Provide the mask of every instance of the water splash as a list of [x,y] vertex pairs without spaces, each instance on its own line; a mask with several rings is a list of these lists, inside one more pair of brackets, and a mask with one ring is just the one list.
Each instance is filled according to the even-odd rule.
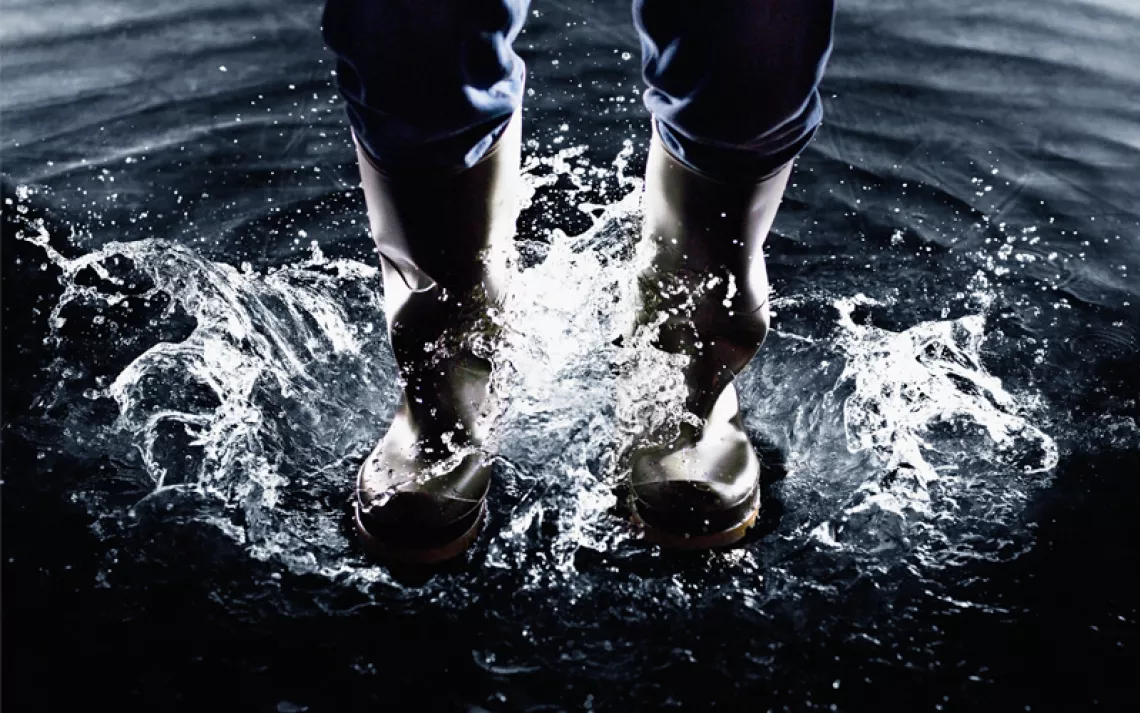
[[[856,307],[881,304],[863,295],[836,300],[838,318],[834,346],[844,356],[844,366],[832,391],[844,394],[842,413],[847,450],[851,454],[870,453],[875,469],[857,480],[855,490],[846,497],[841,514],[816,526],[811,535],[826,545],[876,551],[897,548],[916,548],[922,555],[947,543],[951,529],[970,536],[987,527],[1008,526],[1031,493],[1048,479],[1039,477],[1055,468],[1059,455],[1056,442],[1028,420],[1042,407],[1036,398],[1011,394],[982,364],[981,349],[986,336],[984,315],[974,314],[951,320],[923,322],[899,333],[854,321]],[[937,523],[954,523],[952,528],[939,528]]]
[[[128,442],[137,454],[141,496],[127,512],[140,517],[208,523],[256,559],[334,581],[395,586],[385,572],[362,558],[340,526],[353,472],[395,408],[397,376],[383,326],[377,270],[360,262],[326,259],[315,246],[310,259],[263,273],[206,260],[189,248],[155,240],[110,244],[72,259],[53,249],[47,230],[33,225],[20,236],[41,246],[59,271],[63,294],[52,316],[57,329],[69,320],[92,320],[141,302],[166,305],[146,323],[121,315],[119,329],[175,333],[161,324],[181,318],[190,326],[145,348],[105,378],[78,362],[69,365],[72,380],[85,382],[89,399],[112,399],[117,409],[113,423],[69,424],[96,433],[99,447],[115,451]],[[771,488],[785,512],[774,534],[743,552],[711,555],[732,571],[751,572],[803,548],[790,542],[849,551],[880,568],[887,550],[941,567],[955,559],[934,553],[967,550],[1018,518],[1019,509],[1057,461],[1056,444],[1033,422],[1033,396],[1013,395],[981,363],[986,320],[980,315],[920,323],[898,332],[855,321],[855,309],[876,303],[867,297],[806,294],[781,297],[776,308],[800,304],[835,313],[825,336],[799,336],[783,327],[739,381],[750,434],[782,453],[788,475]],[[645,554],[619,511],[622,454],[645,427],[685,418],[678,358],[648,348],[644,340],[615,341],[632,310],[632,288],[638,267],[639,183],[623,174],[630,146],[605,179],[625,192],[616,202],[590,200],[598,185],[574,164],[579,148],[526,163],[532,196],[569,176],[567,194],[591,219],[591,228],[577,235],[522,236],[520,267],[503,310],[503,335],[495,389],[510,395],[491,444],[501,457],[493,522],[474,557],[491,571],[526,573],[519,591],[542,591],[580,571],[583,553],[620,560]],[[810,587],[810,568],[796,575]]]
[[88,415],[78,412],[70,429],[94,431],[101,448],[138,465],[140,498],[125,512],[94,513],[113,522],[126,515],[176,513],[173,520],[200,520],[213,525],[259,560],[277,560],[296,571],[336,576],[344,571],[340,556],[348,544],[338,531],[339,508],[330,508],[325,495],[342,490],[374,424],[391,415],[396,368],[386,348],[376,268],[349,260],[327,260],[315,246],[308,260],[264,273],[208,261],[187,247],[156,240],[109,244],[76,258],[66,258],[51,246],[42,223],[21,236],[43,247],[60,275],[63,292],[51,315],[56,348],[75,349],[58,330],[78,318],[123,330],[169,332],[169,322],[188,318],[192,325],[180,339],[160,340],[133,357],[119,372],[107,376],[81,361],[73,371],[96,386],[83,390],[88,400],[112,399],[118,412],[112,423],[82,423]]

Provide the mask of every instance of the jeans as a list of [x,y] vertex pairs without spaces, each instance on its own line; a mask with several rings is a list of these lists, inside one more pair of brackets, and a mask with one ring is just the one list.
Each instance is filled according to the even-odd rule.
[[[644,102],[669,153],[695,171],[724,180],[757,180],[765,177],[796,156],[808,143],[822,120],[818,85],[830,53],[834,0],[633,0],[633,17],[641,39]],[[475,164],[492,145],[522,101],[526,67],[511,45],[522,27],[530,0],[327,0],[323,23],[324,40],[337,56],[337,77],[355,136],[378,167],[388,172],[461,169]]]

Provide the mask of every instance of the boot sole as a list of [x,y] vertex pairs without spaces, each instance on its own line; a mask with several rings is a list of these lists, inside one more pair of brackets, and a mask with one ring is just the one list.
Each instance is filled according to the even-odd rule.
[[454,540],[443,545],[432,548],[413,548],[392,546],[372,536],[366,529],[361,521],[358,507],[354,507],[354,519],[357,531],[363,545],[369,553],[382,559],[403,564],[434,564],[446,561],[462,554],[468,550],[478,535],[486,516],[486,501],[480,505],[480,511],[473,524],[467,531]]
[[649,525],[639,516],[635,507],[630,508],[631,520],[641,531],[645,540],[665,548],[677,550],[697,550],[712,549],[729,546],[740,541],[755,524],[760,511],[760,499],[757,493],[755,506],[750,515],[737,525],[719,532],[693,536],[675,533]]

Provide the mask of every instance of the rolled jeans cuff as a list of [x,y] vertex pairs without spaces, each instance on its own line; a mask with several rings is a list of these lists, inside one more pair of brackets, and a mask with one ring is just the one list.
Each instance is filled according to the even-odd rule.
[[760,182],[772,176],[801,153],[811,141],[821,124],[822,115],[819,99],[816,95],[811,110],[791,124],[787,129],[759,145],[740,145],[711,142],[687,136],[659,117],[654,117],[655,129],[666,150],[678,161],[695,172],[714,180],[726,182]]

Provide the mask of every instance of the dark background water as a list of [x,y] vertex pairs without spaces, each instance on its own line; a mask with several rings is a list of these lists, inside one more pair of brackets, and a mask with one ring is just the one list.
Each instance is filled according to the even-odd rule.
[[[3,200],[3,704],[14,711],[94,707],[157,710],[563,710],[664,708],[742,710],[1128,710],[1137,696],[1140,335],[1140,6],[1128,0],[842,2],[825,90],[826,124],[799,163],[770,246],[777,333],[741,382],[750,428],[767,465],[765,523],[734,553],[667,558],[615,534],[623,513],[607,502],[611,413],[589,398],[599,377],[587,359],[556,364],[519,393],[543,392],[558,408],[519,409],[487,529],[469,559],[432,575],[393,577],[361,554],[344,515],[352,470],[391,410],[393,373],[380,336],[367,338],[376,295],[352,155],[314,2],[5,2],[0,24]],[[585,145],[570,165],[607,168],[582,188],[559,165],[532,168],[542,180],[519,230],[536,270],[564,259],[586,285],[604,285],[607,261],[621,262],[624,212],[600,231],[577,203],[613,204],[629,189],[608,167],[629,141],[629,176],[642,168],[648,132],[627,3],[538,1],[518,47],[530,66],[525,120],[531,158]],[[237,444],[240,454],[216,454],[163,431],[159,456],[171,480],[195,486],[154,496],[153,469],[135,450],[148,418],[169,403],[217,415],[222,409],[180,377],[185,363],[215,367],[216,326],[248,314],[253,333],[295,340],[274,352],[239,345],[231,376],[251,365],[289,375],[284,352],[307,359],[298,397],[264,384],[228,403],[258,422],[236,441],[212,431],[210,444]],[[945,479],[909,485],[900,404],[965,413],[919,421],[925,462]],[[919,365],[924,386],[898,403],[861,384],[892,364]],[[362,349],[336,351],[332,332],[289,315],[337,305]],[[895,425],[863,452],[844,447],[852,423],[881,413]],[[574,339],[606,341],[538,293],[534,326],[564,316]],[[969,430],[995,414],[1016,420],[1009,443],[985,441]],[[135,374],[125,423],[107,389],[122,374]],[[346,276],[308,263],[313,243],[348,266]],[[867,492],[901,504],[906,516],[863,507]],[[185,346],[167,362],[136,360],[161,345]],[[995,375],[1017,402],[1007,405],[980,375]],[[864,294],[848,326],[837,307]],[[1056,467],[1041,467],[1046,440],[1060,453]]]

